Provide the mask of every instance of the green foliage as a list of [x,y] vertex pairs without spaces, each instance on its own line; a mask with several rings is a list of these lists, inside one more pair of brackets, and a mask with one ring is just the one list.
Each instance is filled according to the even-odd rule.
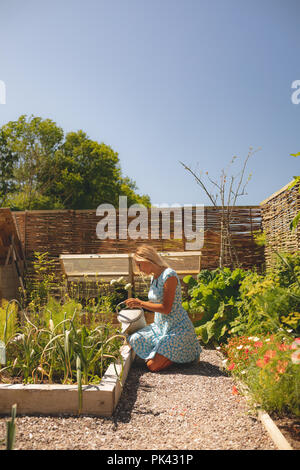
[[22,115],[17,121],[10,121],[0,129],[0,199],[4,200],[6,205],[14,210],[53,209],[93,209],[103,202],[112,204],[117,208],[119,203],[119,195],[127,196],[129,205],[133,203],[140,203],[150,206],[150,200],[146,195],[141,196],[137,194],[137,188],[135,182],[128,177],[124,177],[121,171],[118,153],[106,144],[91,140],[86,133],[81,130],[64,134],[63,129],[50,119],[44,119],[38,117]]
[[292,312],[285,316],[281,316],[281,321],[285,326],[293,329],[296,333],[296,334],[300,334],[300,312]]
[[49,259],[49,253],[47,252],[42,253],[38,252],[34,252],[33,269],[33,275],[30,281],[28,278],[26,285],[26,299],[23,300],[28,303],[31,310],[36,311],[46,304],[50,297],[51,290],[55,286],[57,286],[57,277],[54,271],[54,265],[55,261],[53,259]]
[[17,320],[18,308],[17,304],[13,301],[9,302],[3,299],[0,308],[0,338],[5,344],[9,337],[16,333],[17,329]]
[[[240,288],[240,297],[237,305],[238,309],[238,315],[231,325],[231,334],[236,334],[241,335],[246,334],[250,335],[271,332],[276,332],[284,326],[286,329],[286,323],[282,320],[292,312],[300,312],[300,292],[299,279],[300,257],[298,252],[294,254],[280,254],[277,263],[272,272],[264,275],[249,271],[247,275],[242,282]],[[296,335],[300,332],[297,322],[290,325]]]
[[13,450],[15,441],[16,427],[15,421],[17,408],[17,404],[13,404],[11,411],[11,420],[6,423],[7,428],[6,441],[6,450]]
[[205,344],[209,343],[212,339],[219,342],[224,340],[228,336],[228,332],[230,328],[232,320],[236,317],[237,311],[236,307],[232,299],[226,304],[222,301],[217,311],[211,320],[206,322],[206,323],[195,328],[195,332],[201,339]]
[[15,190],[14,172],[13,170],[17,159],[15,154],[8,146],[6,137],[3,131],[0,128],[0,206],[5,206],[9,193]]
[[78,394],[78,414],[80,415],[82,411],[83,402],[82,385],[82,375],[81,364],[81,360],[79,355],[77,355],[76,358],[76,368],[77,374]]
[[189,276],[183,279],[188,286],[189,300],[185,302],[185,308],[191,313],[203,313],[202,319],[197,322],[195,331],[204,343],[208,343],[212,341],[225,342],[229,336],[249,334],[249,335],[272,332],[289,329],[294,334],[299,334],[300,298],[300,252],[293,254],[278,254],[278,261],[273,271],[267,274],[261,274],[254,270],[247,270],[236,269],[232,271],[228,268],[210,271],[206,270],[201,271],[196,281]]
[[[5,302],[0,309],[0,324],[6,347],[6,365],[0,372],[5,374],[8,381],[17,377],[25,383],[55,382],[62,383],[76,383],[78,376],[78,365],[80,360],[80,379],[83,384],[99,382],[109,363],[122,363],[122,357],[120,353],[120,347],[126,337],[118,333],[121,325],[113,326],[112,321],[112,307],[122,299],[127,298],[130,284],[125,285],[125,279],[120,278],[108,285],[100,282],[97,296],[84,298],[69,295],[58,281],[53,268],[53,260],[48,260],[48,253],[36,253],[33,265],[34,270],[29,292],[27,292],[22,306],[18,301]],[[54,297],[52,291],[53,287],[61,287],[61,295]]]
[[184,282],[188,284],[188,291],[190,299],[186,304],[187,310],[191,313],[203,313],[203,318],[198,322],[197,332],[205,343],[209,342],[212,339],[219,339],[225,337],[229,329],[229,324],[235,317],[237,313],[237,309],[235,303],[239,296],[239,288],[242,281],[247,273],[239,268],[232,271],[228,268],[218,269],[212,271],[206,270],[201,271],[197,277],[197,281],[188,276],[184,278]]
[[256,244],[261,247],[266,245],[266,236],[265,232],[261,231],[254,231],[253,233],[253,237]]
[[[261,292],[257,292],[255,295],[253,291],[242,295],[238,307],[239,314],[231,325],[231,334],[256,334],[272,332],[276,332],[283,326],[282,318],[286,316],[289,312],[293,312],[296,309],[300,309],[300,305],[299,301],[291,296],[288,289],[277,286],[262,288]],[[294,332],[297,333],[297,328]]]
[[276,279],[281,287],[287,287],[295,285],[300,287],[300,252],[296,252],[292,254],[290,253],[278,253],[277,255],[278,257],[277,262],[273,270],[274,278],[276,282]]
[[[21,311],[22,320],[17,334],[9,338],[7,342],[7,366],[3,369],[9,377],[20,377],[24,383],[40,383],[46,381],[50,383],[72,383],[77,382],[78,356],[80,360],[82,375],[82,383],[86,384],[95,376],[101,377],[106,369],[109,362],[120,362],[120,346],[124,340],[124,336],[119,334],[119,328],[114,326],[109,322],[103,323],[99,320],[97,325],[90,326],[84,323],[84,319],[80,311],[74,310],[73,318],[67,318],[66,304],[61,304],[61,311],[55,319],[51,311],[48,323],[41,313],[38,326],[31,317],[37,318],[37,315],[29,315],[25,310]],[[59,320],[63,315],[63,321]]]

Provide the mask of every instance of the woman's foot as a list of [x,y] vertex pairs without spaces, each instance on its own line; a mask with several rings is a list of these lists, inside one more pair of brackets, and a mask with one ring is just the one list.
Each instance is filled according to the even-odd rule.
[[170,366],[173,362],[164,356],[157,353],[154,357],[153,359],[148,360],[146,364],[147,364],[148,369],[152,372],[156,372],[165,369]]

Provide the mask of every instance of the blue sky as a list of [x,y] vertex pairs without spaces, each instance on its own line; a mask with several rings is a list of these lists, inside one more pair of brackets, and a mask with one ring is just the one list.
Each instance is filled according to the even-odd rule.
[[288,183],[299,172],[300,160],[289,155],[300,151],[300,106],[292,103],[292,82],[300,79],[299,47],[300,41],[300,2],[296,0],[108,0],[44,0],[2,0],[0,7],[0,79],[6,83],[6,105],[0,105],[0,126],[25,114],[51,118],[67,132],[82,129],[93,139],[111,146],[119,155],[123,173],[135,180],[141,194],[149,194],[153,204],[211,204],[202,190],[180,164],[180,160],[198,171],[208,172],[212,179],[218,180],[222,169],[226,168],[234,155],[239,156],[229,173],[238,174],[250,146],[262,149],[251,157],[246,174],[253,173],[247,188],[248,194],[238,199],[240,205],[256,205]]

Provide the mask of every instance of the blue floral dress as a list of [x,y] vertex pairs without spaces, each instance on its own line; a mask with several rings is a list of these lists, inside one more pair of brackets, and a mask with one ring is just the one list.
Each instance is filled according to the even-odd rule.
[[174,300],[171,312],[168,315],[155,312],[154,323],[151,324],[128,336],[128,341],[137,355],[143,359],[147,360],[151,359],[158,353],[177,363],[185,363],[194,361],[199,359],[201,348],[195,333],[194,327],[187,313],[182,306],[181,287],[180,281],[176,272],[170,268],[166,268],[157,279],[152,277],[148,298],[150,302],[159,303],[163,302],[164,284],[167,279],[172,276],[176,277],[178,281]]

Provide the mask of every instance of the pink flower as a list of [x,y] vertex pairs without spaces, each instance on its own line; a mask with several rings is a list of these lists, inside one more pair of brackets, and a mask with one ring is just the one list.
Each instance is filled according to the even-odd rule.
[[294,364],[300,364],[300,349],[299,349],[295,351],[291,354],[291,359]]
[[296,338],[294,342],[292,343],[291,348],[291,349],[295,349],[300,348],[300,338]]

